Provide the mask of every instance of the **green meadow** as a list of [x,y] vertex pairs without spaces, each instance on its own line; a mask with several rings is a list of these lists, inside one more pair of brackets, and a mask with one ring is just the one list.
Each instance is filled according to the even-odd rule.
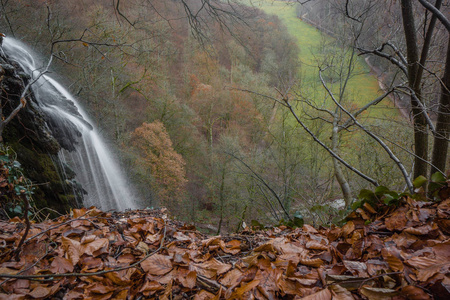
[[[298,45],[300,49],[299,59],[301,63],[300,76],[302,82],[300,90],[301,94],[313,99],[317,103],[324,101],[328,102],[332,100],[324,100],[326,95],[319,78],[319,65],[330,52],[344,51],[348,53],[343,55],[348,60],[350,56],[350,46],[348,49],[338,50],[334,45],[334,38],[324,33],[300,19],[296,17],[296,13],[295,6],[281,1],[261,1],[254,5],[258,6],[267,13],[278,16],[283,23],[287,27],[289,34],[298,41]],[[349,81],[346,90],[346,107],[360,107],[371,101],[382,94],[375,76],[370,73],[370,69],[361,57],[355,56],[356,61],[352,77]],[[389,118],[398,114],[393,105],[387,98],[376,107],[374,107],[364,116],[372,118]],[[339,90],[338,81],[332,89],[336,94]]]

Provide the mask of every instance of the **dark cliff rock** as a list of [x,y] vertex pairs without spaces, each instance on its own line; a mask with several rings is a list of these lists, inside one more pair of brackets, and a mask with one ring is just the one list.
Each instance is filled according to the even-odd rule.
[[[27,97],[27,104],[6,127],[3,136],[5,146],[11,147],[17,154],[17,159],[21,164],[27,178],[31,180],[34,185],[34,193],[33,198],[37,208],[50,207],[61,212],[66,212],[72,207],[77,207],[81,205],[80,192],[73,178],[75,175],[68,166],[61,164],[57,158],[58,153],[62,147],[70,150],[76,141],[72,138],[68,138],[63,132],[57,132],[57,128],[50,129],[50,119],[39,106],[31,89]],[[15,62],[11,61],[0,50],[0,85],[1,117],[7,117],[10,113],[20,102],[20,96],[30,78]],[[61,178],[60,174],[65,174],[67,178]]]

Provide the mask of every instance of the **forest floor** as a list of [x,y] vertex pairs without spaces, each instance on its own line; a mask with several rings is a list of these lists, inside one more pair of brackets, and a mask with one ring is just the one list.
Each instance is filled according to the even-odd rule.
[[318,299],[450,299],[450,189],[447,184],[440,194],[446,200],[438,202],[424,202],[405,196],[395,205],[385,205],[381,199],[365,203],[347,217],[347,223],[342,227],[314,228],[308,224],[299,229],[282,226],[261,230],[247,228],[240,233],[220,236],[206,236],[191,226],[170,219],[167,210],[137,210],[120,213],[106,213],[94,208],[74,209],[69,215],[39,223],[33,223],[25,238],[25,221],[17,217],[0,223],[0,299]]

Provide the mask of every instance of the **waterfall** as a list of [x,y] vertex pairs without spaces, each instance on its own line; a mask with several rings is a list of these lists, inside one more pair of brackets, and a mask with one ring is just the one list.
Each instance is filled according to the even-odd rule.
[[47,74],[40,74],[45,68],[46,63],[23,43],[10,38],[3,38],[3,50],[9,59],[16,61],[32,79],[38,78],[36,82],[31,86],[38,104],[47,115],[47,119],[50,127],[63,148],[58,155],[61,164],[66,164],[72,168],[76,174],[76,180],[88,194],[84,198],[84,206],[94,205],[104,210],[116,209],[121,210],[137,208],[136,198],[131,193],[128,182],[120,167],[92,124],[88,117],[71,93],[52,77]]

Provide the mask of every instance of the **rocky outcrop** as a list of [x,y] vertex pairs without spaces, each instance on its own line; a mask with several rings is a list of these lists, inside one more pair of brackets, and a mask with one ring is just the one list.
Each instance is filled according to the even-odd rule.
[[[70,148],[76,141],[68,138],[63,134],[54,134],[58,131],[49,127],[49,119],[38,104],[31,89],[29,90],[26,105],[6,127],[3,133],[4,146],[10,146],[17,155],[17,159],[21,164],[27,178],[32,181],[34,189],[33,199],[37,207],[50,207],[61,212],[66,212],[72,207],[80,207],[82,198],[79,197],[82,191],[73,180],[75,174],[69,167],[59,162],[57,157],[61,147]],[[20,104],[20,96],[30,78],[14,61],[7,59],[0,46],[0,86],[1,116],[3,120]],[[65,173],[65,179],[60,175]]]

